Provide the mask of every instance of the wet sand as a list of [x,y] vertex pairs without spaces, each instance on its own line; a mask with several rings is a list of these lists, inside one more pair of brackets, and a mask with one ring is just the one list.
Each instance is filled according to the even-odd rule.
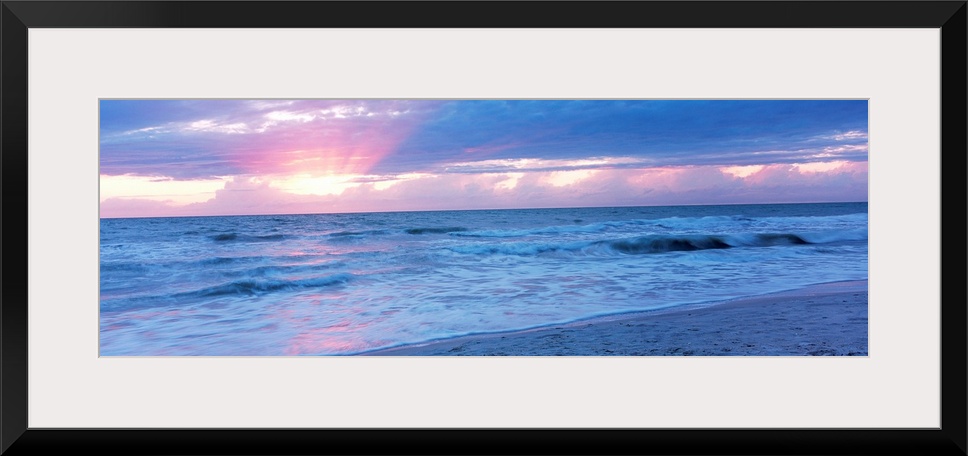
[[845,355],[866,356],[868,352],[868,289],[866,280],[815,285],[802,289],[666,311],[631,313],[521,331],[467,336],[364,353],[371,356],[438,356],[443,355],[488,356],[777,356]]

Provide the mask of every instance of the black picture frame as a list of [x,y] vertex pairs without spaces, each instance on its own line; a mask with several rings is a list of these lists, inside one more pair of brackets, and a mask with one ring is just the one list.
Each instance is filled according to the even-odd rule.
[[[966,0],[952,1],[834,1],[534,2],[374,2],[254,1],[2,1],[2,74],[0,78],[0,174],[2,189],[2,268],[0,351],[0,453],[12,455],[41,454],[280,454],[496,454],[519,453],[578,454],[966,454],[966,272],[966,70]],[[535,27],[539,28],[626,27],[703,28],[707,27],[798,28],[939,28],[941,32],[942,247],[941,393],[941,427],[937,429],[586,429],[104,429],[39,429],[27,427],[27,154],[27,30],[33,28],[111,27],[240,28],[279,27]]]

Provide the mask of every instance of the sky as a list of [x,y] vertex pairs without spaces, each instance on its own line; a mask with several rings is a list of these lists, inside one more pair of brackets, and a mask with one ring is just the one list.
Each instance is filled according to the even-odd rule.
[[865,100],[268,100],[100,100],[100,216],[104,218],[560,207],[678,205],[868,201],[868,106]]

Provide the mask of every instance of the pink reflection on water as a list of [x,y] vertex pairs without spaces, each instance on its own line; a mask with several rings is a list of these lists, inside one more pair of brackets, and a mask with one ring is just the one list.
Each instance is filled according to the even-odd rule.
[[121,330],[125,329],[129,327],[129,325],[123,324],[111,324],[113,325],[106,326],[102,328],[102,331],[112,331]]
[[324,354],[334,354],[359,351],[370,347],[369,343],[356,332],[370,326],[371,322],[355,321],[343,319],[329,326],[304,330],[291,339],[285,350],[285,355]]
[[290,302],[290,306],[277,309],[269,316],[280,328],[279,340],[282,344],[281,350],[284,355],[318,355],[355,353],[375,347],[384,342],[373,339],[373,332],[379,330],[374,326],[388,318],[384,315],[367,315],[367,308],[344,305],[347,301],[346,296],[342,295],[336,297],[331,294],[322,293],[305,296],[301,296],[298,302]]

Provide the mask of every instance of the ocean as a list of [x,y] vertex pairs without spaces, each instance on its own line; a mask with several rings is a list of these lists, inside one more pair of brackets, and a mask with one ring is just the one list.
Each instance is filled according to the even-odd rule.
[[868,279],[868,226],[867,203],[577,208],[111,219],[100,219],[100,355],[105,356],[254,356],[345,355],[472,334],[526,329],[621,313],[658,310],[793,289],[817,283]]

